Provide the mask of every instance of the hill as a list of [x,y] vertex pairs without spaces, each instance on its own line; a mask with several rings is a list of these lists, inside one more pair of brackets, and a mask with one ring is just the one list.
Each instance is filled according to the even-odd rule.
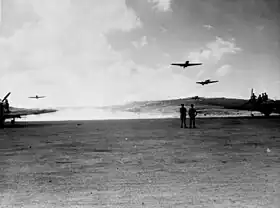
[[[227,98],[209,98],[201,97],[198,99],[189,98],[173,99],[168,100],[146,101],[142,101],[132,102],[122,105],[107,106],[102,108],[105,109],[110,110],[114,112],[120,111],[137,113],[138,114],[152,114],[157,115],[163,117],[177,117],[179,109],[181,104],[185,104],[188,109],[191,104],[194,104],[199,113],[198,117],[211,116],[239,116],[244,115],[242,116],[250,115],[250,112],[246,111],[239,110],[225,109],[229,107],[243,105],[247,100],[243,99]],[[218,105],[222,105],[221,104],[225,106],[224,108]]]

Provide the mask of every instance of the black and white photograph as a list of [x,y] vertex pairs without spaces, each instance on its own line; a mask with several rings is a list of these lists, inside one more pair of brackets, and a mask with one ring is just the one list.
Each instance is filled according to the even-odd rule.
[[280,0],[0,0],[0,208],[249,208],[280,208]]

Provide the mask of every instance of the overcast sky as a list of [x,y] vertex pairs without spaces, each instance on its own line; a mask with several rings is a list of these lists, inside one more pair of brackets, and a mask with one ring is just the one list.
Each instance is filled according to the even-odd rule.
[[[277,0],[166,0],[7,0],[2,0],[2,14],[0,30],[0,97],[11,91],[10,101],[12,106],[66,106],[105,105],[116,104],[132,100],[163,99],[183,97],[197,95],[201,96],[250,97],[250,87],[255,89],[257,93],[266,91],[271,98],[280,98],[280,48],[279,4]],[[204,65],[184,68],[169,65],[173,62],[186,62],[203,62]],[[194,83],[208,78],[221,81],[216,84],[201,86]],[[40,100],[30,100],[26,97],[36,95],[47,95],[47,98]]]

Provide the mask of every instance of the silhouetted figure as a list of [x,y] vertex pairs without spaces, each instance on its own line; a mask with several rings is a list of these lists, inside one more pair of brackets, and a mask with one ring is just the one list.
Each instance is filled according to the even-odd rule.
[[251,101],[253,103],[257,102],[256,101],[256,95],[253,93],[252,92]]
[[264,101],[268,101],[268,96],[266,92],[264,94]]
[[262,102],[266,101],[265,100],[265,94],[263,92],[261,96],[262,98]]
[[188,112],[190,120],[189,127],[190,128],[196,128],[195,121],[195,117],[197,116],[197,112],[196,109],[195,109],[193,104],[191,104],[191,107]]
[[6,99],[5,102],[4,106],[6,110],[7,114],[8,113],[10,112],[8,99]]
[[187,110],[184,106],[184,104],[181,104],[180,113],[181,124],[181,128],[183,128],[183,124],[185,129],[186,127],[186,118]]
[[257,103],[258,105],[262,103],[262,97],[263,96],[259,95],[257,101]]

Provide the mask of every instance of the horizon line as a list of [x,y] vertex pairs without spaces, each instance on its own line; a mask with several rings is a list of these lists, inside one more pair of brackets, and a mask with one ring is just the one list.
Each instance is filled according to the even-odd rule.
[[[65,105],[48,107],[41,107],[44,108],[50,109],[63,108],[101,108],[115,106],[121,106],[133,103],[142,102],[160,102],[167,101],[178,100],[191,99],[196,96],[190,96],[186,97],[182,97],[163,99],[145,100],[134,100],[121,103],[117,104],[107,105],[81,105],[69,106]],[[229,97],[221,96],[213,97],[201,96],[197,96],[199,98],[210,99],[228,99],[245,100],[249,100],[249,98],[247,98],[247,99],[240,96],[241,97]],[[12,105],[14,104],[11,104],[11,107],[20,108],[28,108],[26,107],[17,107]],[[40,108],[36,107],[36,109],[42,109]],[[277,100],[278,98],[274,99],[272,100]],[[32,108],[31,106],[30,108]]]

